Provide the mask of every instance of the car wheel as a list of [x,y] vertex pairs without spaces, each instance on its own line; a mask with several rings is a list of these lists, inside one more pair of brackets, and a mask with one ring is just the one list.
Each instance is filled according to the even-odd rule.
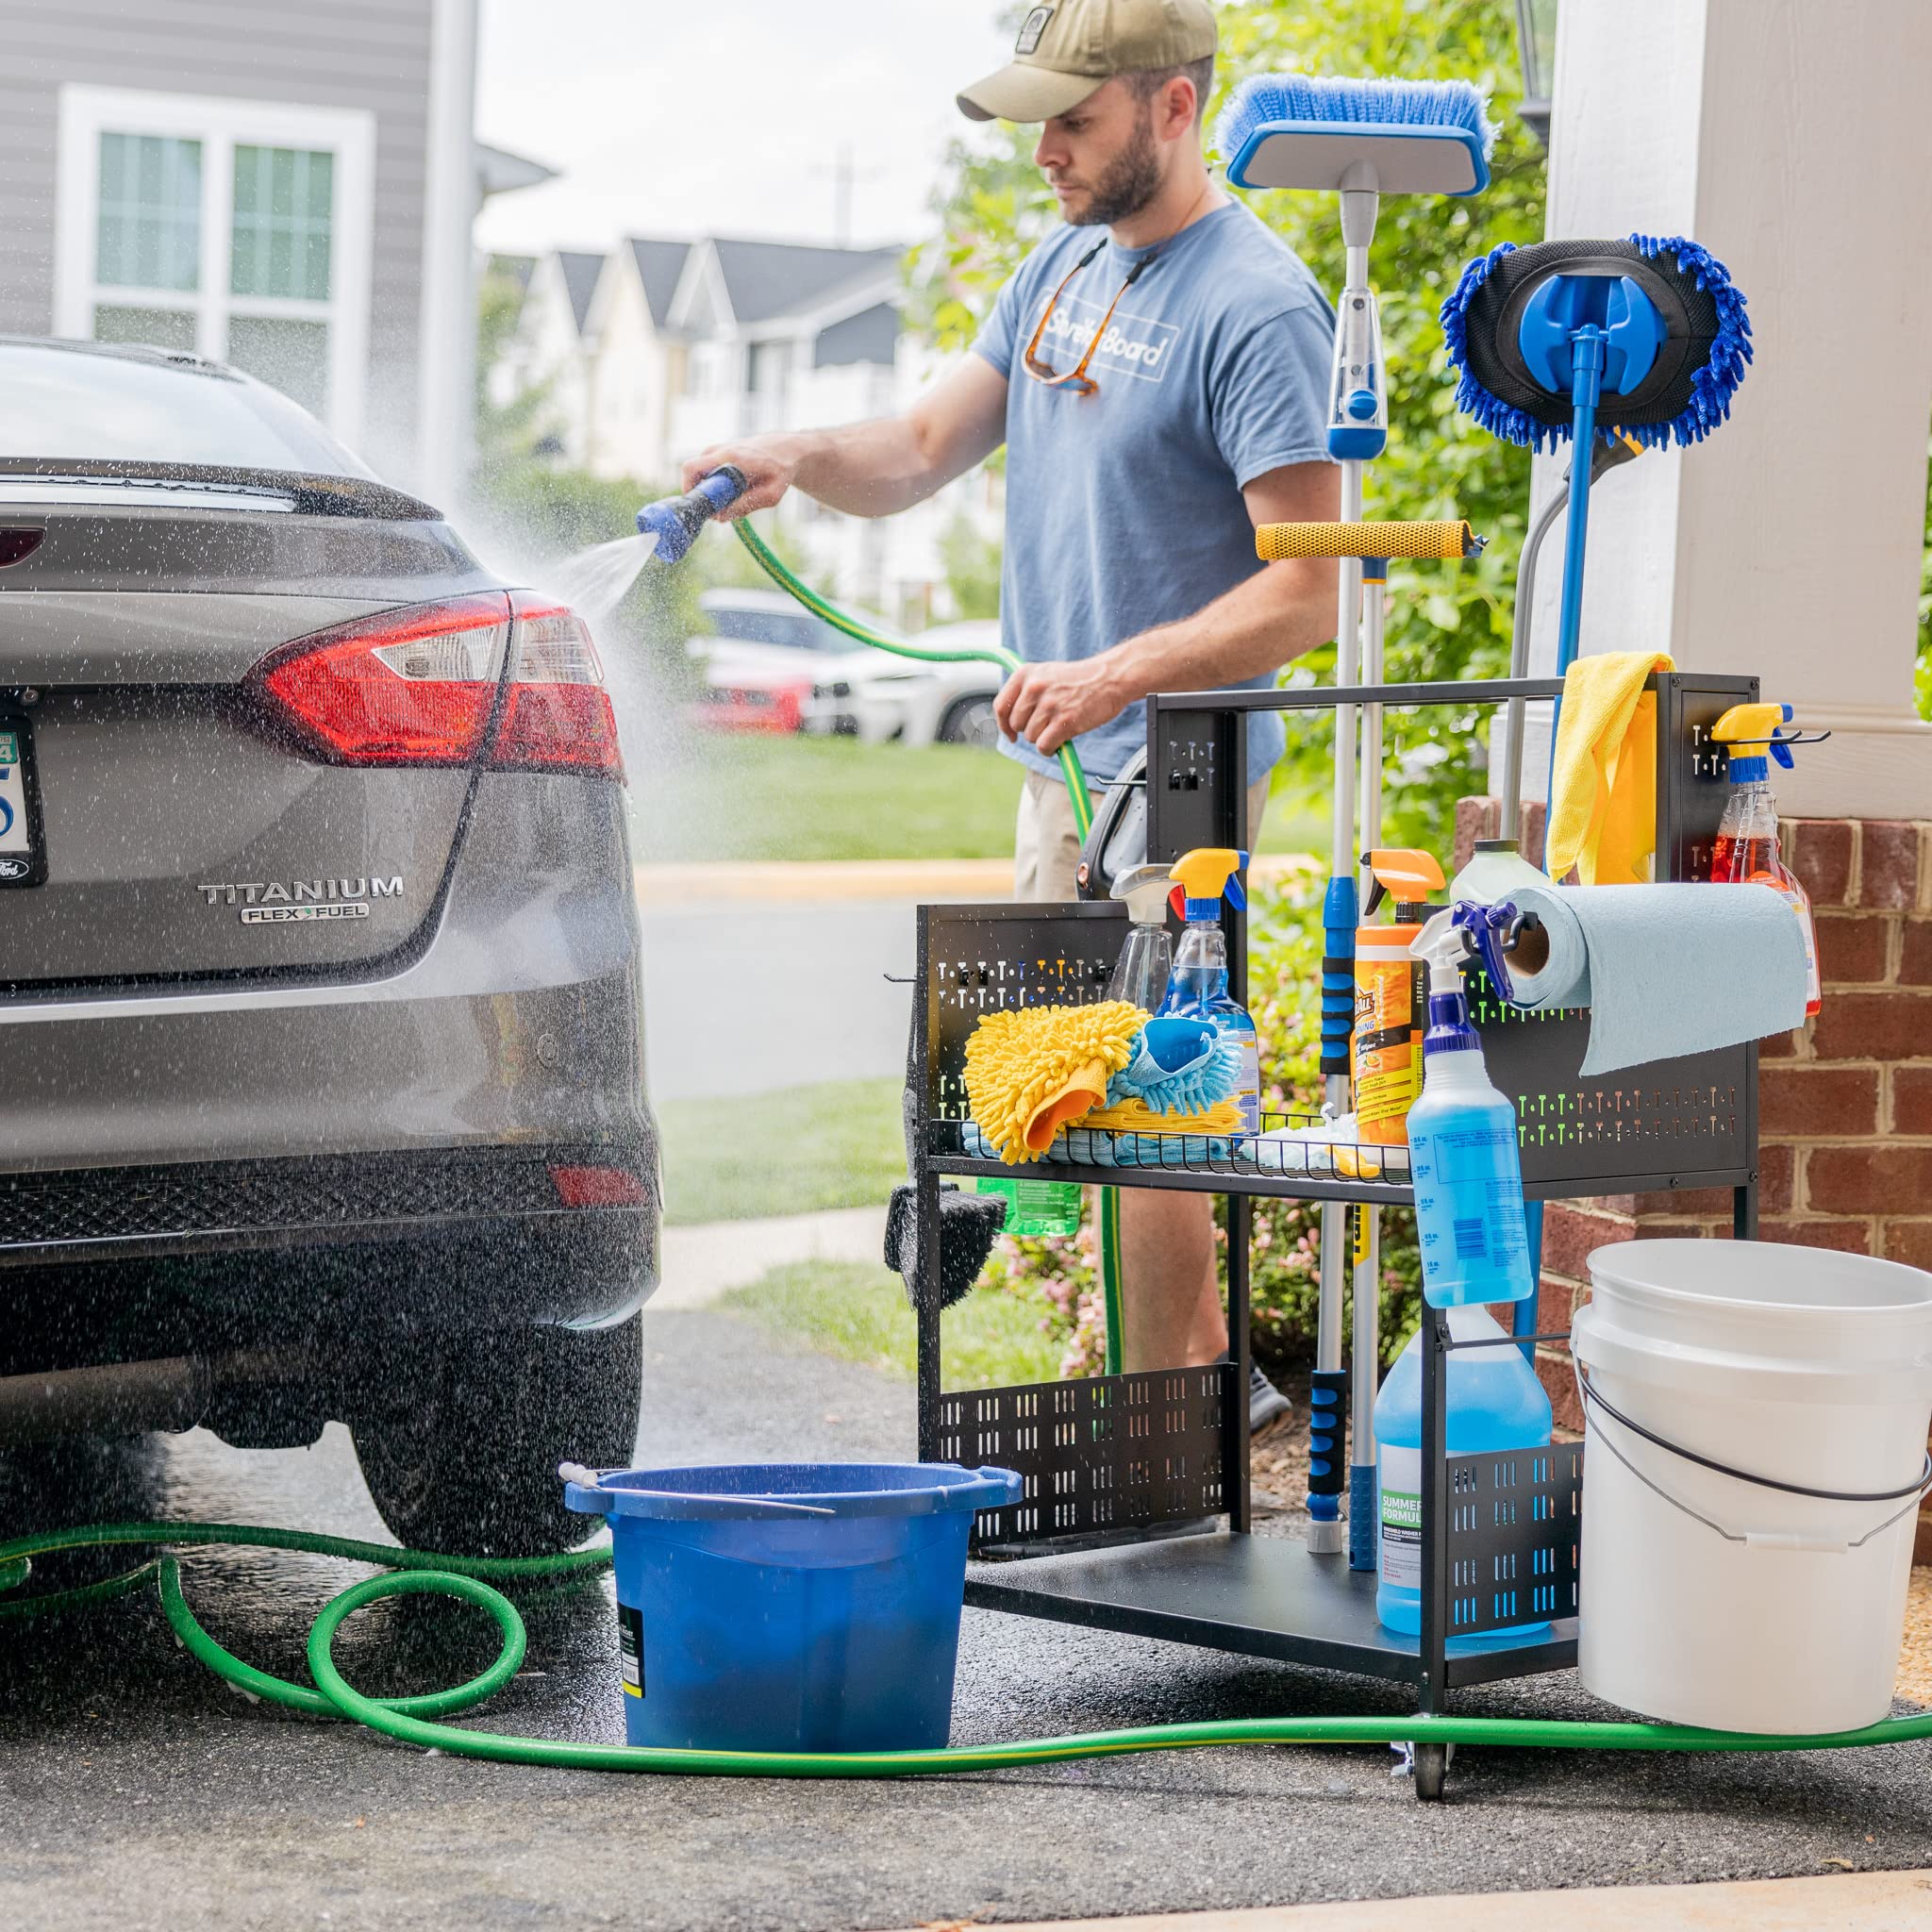
[[974,696],[955,700],[943,714],[937,736],[940,741],[986,748],[996,746],[999,736],[992,697]]
[[609,1328],[582,1332],[551,1327],[436,1338],[382,1357],[381,1380],[367,1412],[351,1421],[351,1434],[371,1496],[385,1524],[406,1547],[475,1556],[530,1556],[560,1552],[587,1540],[592,1520],[566,1509],[556,1465],[565,1458],[599,1468],[627,1464],[635,1443],[641,1385],[641,1313]]

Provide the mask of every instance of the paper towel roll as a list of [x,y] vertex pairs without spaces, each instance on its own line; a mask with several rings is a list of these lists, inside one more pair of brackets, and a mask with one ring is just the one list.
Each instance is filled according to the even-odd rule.
[[1532,974],[1511,969],[1513,1004],[1532,1009],[1590,1008],[1591,1032],[1580,1073],[1590,1075],[1757,1039],[1803,1024],[1807,995],[1806,949],[1795,910],[1778,892],[1764,885],[1664,884],[1586,887],[1533,886],[1525,883],[1508,894],[1521,910],[1537,914],[1548,936],[1548,958]]

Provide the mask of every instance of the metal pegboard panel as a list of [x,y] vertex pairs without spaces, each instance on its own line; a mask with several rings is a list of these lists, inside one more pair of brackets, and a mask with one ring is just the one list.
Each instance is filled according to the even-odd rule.
[[1576,1443],[1447,1457],[1449,1517],[1447,1541],[1450,1591],[1449,1635],[1463,1636],[1577,1615],[1584,1444]]
[[1610,1192],[1619,1179],[1680,1174],[1692,1186],[1701,1174],[1732,1174],[1755,1165],[1755,1130],[1750,1115],[1751,1047],[1740,1045],[1587,1077],[1579,1071],[1589,1041],[1590,1015],[1586,1009],[1525,1011],[1496,1000],[1486,974],[1473,967],[1465,971],[1472,1016],[1481,1037],[1486,1069],[1499,1090],[1516,1101],[1524,1178],[1529,1183],[1600,1180]]
[[951,1393],[940,1397],[937,1459],[971,1467],[993,1466],[1016,1470],[1025,1480],[1021,1500],[975,1518],[974,1545],[1126,1529],[1224,1512],[1228,1420],[1232,1413],[1234,1368],[1223,1364]]
[[965,1121],[969,1116],[963,1079],[965,1045],[979,1019],[987,1013],[1023,1006],[1088,1004],[1102,998],[1125,933],[1125,908],[1116,903],[1059,906],[935,905],[919,908],[922,991],[925,1015],[926,1119]]

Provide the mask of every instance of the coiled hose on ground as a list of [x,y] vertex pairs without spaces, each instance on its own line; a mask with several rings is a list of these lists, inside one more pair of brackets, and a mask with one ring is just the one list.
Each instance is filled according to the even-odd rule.
[[[943,1749],[844,1754],[722,1751],[570,1742],[472,1730],[434,1721],[482,1702],[514,1677],[525,1653],[526,1630],[516,1606],[490,1581],[582,1580],[600,1573],[611,1560],[608,1545],[533,1558],[469,1558],[418,1552],[317,1534],[234,1524],[132,1523],[91,1525],[25,1536],[0,1544],[0,1594],[26,1581],[33,1557],[83,1548],[117,1545],[229,1545],[291,1550],[384,1566],[390,1573],[356,1583],[330,1600],[313,1621],[306,1647],[312,1689],[258,1670],[228,1652],[200,1624],[183,1596],[177,1560],[167,1554],[106,1580],[38,1597],[0,1599],[0,1621],[82,1608],[131,1592],[154,1577],[168,1623],[188,1651],[218,1676],[245,1693],[312,1715],[342,1717],[404,1743],[493,1761],[574,1770],[780,1777],[874,1778],[978,1772],[1154,1751],[1261,1744],[1455,1744],[1506,1747],[1682,1752],[1780,1752],[1902,1743],[1932,1737],[1932,1712],[1886,1720],[1864,1730],[1804,1737],[1765,1737],[1649,1724],[1411,1715],[1250,1719],[1153,1726]],[[343,1679],[331,1656],[335,1634],[348,1618],[376,1600],[410,1594],[437,1594],[477,1606],[494,1619],[504,1642],[490,1667],[462,1685],[405,1698],[370,1698]]]

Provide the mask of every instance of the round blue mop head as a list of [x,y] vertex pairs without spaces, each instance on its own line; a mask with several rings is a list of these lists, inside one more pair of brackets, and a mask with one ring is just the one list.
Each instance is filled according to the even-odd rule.
[[1624,433],[1645,446],[1699,442],[1724,421],[1753,353],[1745,301],[1721,262],[1689,240],[1634,235],[1624,241],[1552,241],[1519,248],[1507,242],[1469,264],[1440,313],[1450,362],[1459,371],[1457,406],[1498,439],[1535,448],[1554,447],[1573,433],[1573,402],[1568,384],[1554,384],[1534,365],[1531,322],[1548,284],[1558,278],[1616,280],[1632,284],[1655,313],[1644,321],[1655,336],[1653,355],[1635,380],[1614,389],[1607,371],[1595,422],[1606,442]]
[[1282,73],[1251,76],[1236,88],[1217,125],[1215,142],[1234,185],[1245,188],[1340,189],[1349,168],[1365,163],[1374,178],[1360,184],[1387,192],[1423,192],[1469,194],[1488,185],[1487,160],[1496,135],[1482,93],[1468,80],[1441,81],[1322,76]]

